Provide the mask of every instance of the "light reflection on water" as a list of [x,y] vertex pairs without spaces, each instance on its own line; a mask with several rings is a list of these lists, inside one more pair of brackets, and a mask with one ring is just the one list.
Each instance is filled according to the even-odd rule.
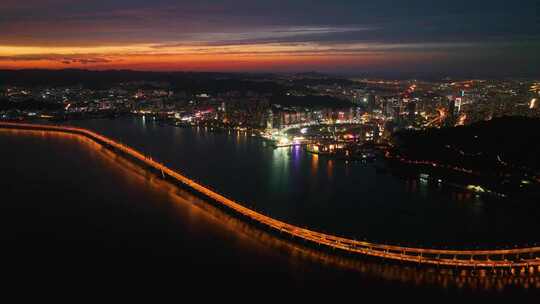
[[539,229],[535,221],[540,215],[540,210],[524,204],[485,203],[484,198],[477,198],[460,189],[432,184],[420,184],[418,178],[410,181],[405,177],[377,169],[373,165],[360,162],[346,163],[307,153],[304,149],[290,148],[273,149],[264,142],[240,132],[227,133],[206,131],[202,128],[184,129],[147,121],[143,127],[138,117],[112,120],[95,120],[75,121],[71,123],[118,139],[181,172],[212,187],[225,195],[281,220],[316,230],[334,232],[340,235],[377,242],[430,247],[443,247],[450,246],[467,248],[479,245],[492,247],[520,245],[524,242],[536,242],[538,235],[533,232]]
[[[539,269],[533,269],[529,272],[521,272],[521,270],[485,271],[463,271],[422,267],[418,268],[410,265],[389,264],[381,261],[367,260],[342,256],[332,253],[313,249],[279,238],[274,235],[253,227],[189,193],[175,186],[94,142],[83,137],[67,134],[54,132],[1,130],[0,136],[9,136],[38,138],[44,141],[60,140],[68,148],[73,143],[83,146],[88,153],[114,175],[120,175],[130,184],[134,187],[138,187],[142,184],[148,185],[157,192],[166,193],[170,201],[176,205],[178,209],[185,212],[174,212],[184,220],[197,225],[207,222],[212,222],[216,229],[234,234],[241,242],[240,247],[246,246],[261,246],[266,250],[284,252],[290,257],[289,261],[294,265],[299,265],[308,262],[315,262],[332,268],[354,270],[365,278],[381,279],[385,281],[416,286],[423,286],[428,285],[440,288],[461,288],[480,291],[503,291],[512,287],[517,287],[527,289],[540,289]],[[289,153],[285,151],[274,150],[275,156],[283,160],[289,159]]]
[[328,160],[327,163],[327,168],[328,180],[330,180],[330,182],[333,178],[334,170],[334,160]]
[[285,189],[288,183],[289,173],[290,157],[288,149],[274,149],[272,152],[272,157],[273,161],[268,165],[272,166],[271,170],[267,170],[270,174],[270,181],[272,181],[273,187],[276,189]]
[[311,164],[311,168],[312,176],[315,176],[318,170],[319,164],[319,156],[316,154],[312,154],[311,158],[312,158]]

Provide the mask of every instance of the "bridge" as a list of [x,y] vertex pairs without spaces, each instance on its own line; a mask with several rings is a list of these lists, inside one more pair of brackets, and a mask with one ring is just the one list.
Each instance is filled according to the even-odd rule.
[[0,122],[0,128],[68,133],[87,138],[120,154],[126,156],[142,165],[155,170],[167,179],[172,180],[214,202],[237,215],[261,226],[282,236],[309,243],[318,247],[334,250],[349,254],[402,262],[443,267],[496,269],[505,268],[513,269],[519,268],[523,271],[540,272],[540,247],[533,247],[490,250],[448,250],[406,247],[380,244],[350,239],[302,228],[264,215],[246,207],[242,204],[226,197],[197,182],[132,148],[122,143],[92,131],[82,128],[66,126],[43,125],[23,123]]

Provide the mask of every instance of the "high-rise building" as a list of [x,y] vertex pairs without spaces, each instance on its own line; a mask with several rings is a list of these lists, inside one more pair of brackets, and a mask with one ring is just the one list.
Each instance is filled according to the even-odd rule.
[[412,99],[407,105],[408,117],[409,121],[413,122],[415,120],[416,116],[416,109],[417,105],[416,101],[412,101]]
[[361,104],[363,94],[365,93],[363,92],[365,91],[356,89],[352,91],[352,102],[357,105]]
[[269,129],[273,129],[274,123],[274,117],[272,109],[269,109],[267,113],[266,128]]
[[463,97],[458,97],[454,99],[455,101],[454,115],[457,117],[460,114],[462,105],[463,105]]
[[402,104],[403,103],[401,99],[397,100],[399,101],[393,103],[393,111],[394,121],[399,122],[401,118]]
[[452,96],[448,96],[448,103],[447,112],[448,114],[446,122],[447,125],[452,126],[455,124],[456,118],[456,101],[454,97]]
[[376,100],[375,95],[371,94],[368,94],[366,97],[367,108],[367,112],[371,114],[372,114],[375,108],[376,104]]

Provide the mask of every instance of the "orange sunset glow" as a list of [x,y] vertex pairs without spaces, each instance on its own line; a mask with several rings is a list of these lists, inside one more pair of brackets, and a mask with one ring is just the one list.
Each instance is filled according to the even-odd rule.
[[37,47],[15,46],[0,46],[0,67],[11,69],[34,68],[52,69],[73,68],[90,68],[98,70],[120,69],[157,70],[163,71],[182,70],[204,71],[219,70],[229,71],[242,70],[250,71],[265,70],[287,70],[331,67],[335,68],[346,67],[352,63],[366,67],[395,64],[405,60],[410,62],[444,56],[437,52],[423,54],[397,53],[393,56],[387,56],[385,51],[378,46],[363,45],[343,46],[339,51],[332,47],[327,47],[310,44],[294,45],[279,44],[210,46],[203,47],[199,46],[164,47],[157,45],[140,44],[139,45],[81,47]]
[[[447,13],[454,5],[441,4],[431,8],[434,18],[415,18],[415,7],[388,1],[376,4],[364,1],[342,5],[323,2],[292,1],[278,4],[260,1],[207,1],[197,2],[162,0],[157,2],[116,0],[104,3],[82,0],[76,2],[64,0],[22,1],[5,0],[0,3],[3,18],[0,22],[3,34],[0,44],[0,69],[63,69],[72,68],[98,70],[115,69],[128,69],[166,71],[258,71],[287,72],[313,70],[353,74],[366,72],[390,74],[409,73],[414,70],[416,74],[468,73],[472,67],[485,73],[533,73],[539,47],[530,10],[497,6],[469,5],[460,22],[453,22],[454,16]],[[493,20],[488,13],[512,15],[510,10],[519,10],[523,18],[504,18],[505,24],[487,27]]]

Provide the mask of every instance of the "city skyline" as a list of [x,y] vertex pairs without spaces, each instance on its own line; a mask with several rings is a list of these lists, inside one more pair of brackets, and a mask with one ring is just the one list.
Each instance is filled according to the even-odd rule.
[[390,1],[309,1],[266,2],[260,1],[162,1],[152,2],[115,0],[105,4],[92,1],[77,1],[77,5],[65,0],[27,1],[23,3],[9,0],[0,4],[0,9],[5,17],[0,22],[0,27],[5,29],[0,49],[0,69],[44,68],[49,69],[80,68],[94,70],[125,69],[159,71],[289,72],[314,71],[354,75],[404,76],[508,77],[538,77],[540,41],[536,1],[523,1],[518,5],[510,5],[504,1],[479,1],[472,3],[461,1],[434,4],[427,1],[414,1],[407,3],[394,3]]

